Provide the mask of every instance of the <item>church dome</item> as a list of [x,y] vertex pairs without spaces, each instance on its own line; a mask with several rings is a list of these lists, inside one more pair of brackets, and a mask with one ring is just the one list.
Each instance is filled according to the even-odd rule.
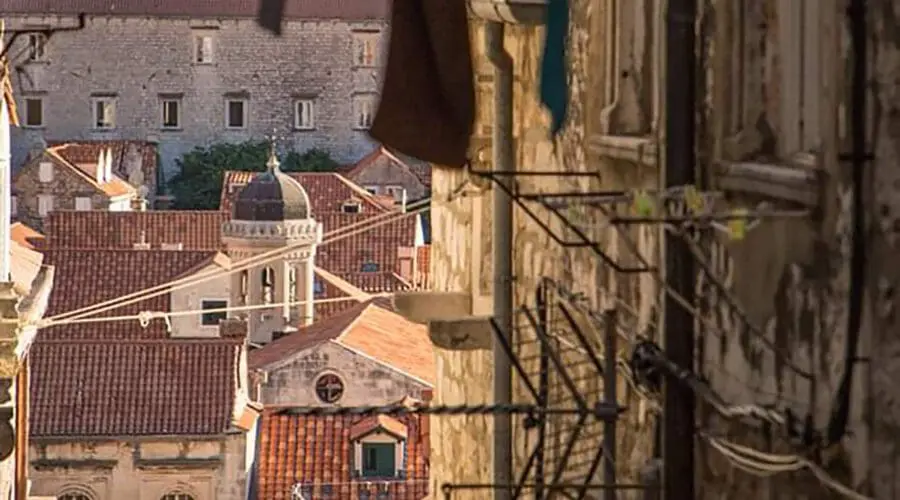
[[233,205],[232,220],[251,221],[271,221],[302,220],[311,218],[309,197],[301,184],[280,170],[278,161],[273,146],[267,165],[267,171],[257,175],[242,189]]

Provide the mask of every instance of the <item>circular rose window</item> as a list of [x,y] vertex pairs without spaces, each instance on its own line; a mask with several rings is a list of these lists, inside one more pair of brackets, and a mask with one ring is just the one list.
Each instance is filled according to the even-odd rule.
[[324,403],[333,404],[339,401],[343,395],[344,389],[344,384],[337,375],[331,374],[323,374],[315,381],[315,389],[318,399]]

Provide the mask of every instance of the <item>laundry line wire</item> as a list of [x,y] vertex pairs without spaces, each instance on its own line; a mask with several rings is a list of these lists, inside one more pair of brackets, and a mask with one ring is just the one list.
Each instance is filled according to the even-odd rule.
[[[58,321],[66,319],[79,319],[95,315],[182,289],[249,269],[278,259],[287,253],[308,245],[298,243],[271,250],[235,263],[227,269],[214,269],[181,278],[71,311],[52,316],[46,321]],[[411,216],[417,215],[431,209],[424,199],[413,209],[399,215],[395,213],[383,214],[349,225],[326,234],[329,238],[320,243],[319,247],[363,233],[371,229],[395,222]]]
[[[74,319],[50,320],[38,321],[37,328],[45,328],[73,324],[98,323],[138,320],[144,327],[149,326],[149,321],[153,319],[162,319],[167,320],[171,318],[207,314],[227,313],[251,311],[284,307],[291,307],[306,304],[310,301],[314,304],[324,304],[353,301],[361,301],[360,297],[339,297],[309,300],[291,301],[286,301],[274,303],[255,304],[239,306],[231,306],[219,308],[195,309],[179,311],[142,311],[136,314],[102,317],[91,317]],[[391,293],[379,293],[368,295],[373,298],[389,296]]]

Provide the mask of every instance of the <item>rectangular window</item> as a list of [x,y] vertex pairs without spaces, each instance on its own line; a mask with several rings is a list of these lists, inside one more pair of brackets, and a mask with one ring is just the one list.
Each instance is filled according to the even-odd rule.
[[49,183],[53,181],[54,175],[54,164],[51,162],[40,162],[39,167],[38,175],[40,183]]
[[403,186],[393,185],[391,186],[387,186],[386,189],[387,194],[391,195],[396,201],[402,200],[404,190]]
[[115,100],[112,98],[94,98],[93,109],[94,128],[99,129],[114,129],[116,124],[115,117]]
[[374,67],[377,63],[377,49],[378,33],[359,32],[353,34],[354,50],[354,62],[356,66],[363,67]]
[[12,217],[17,215],[17,196],[13,195],[12,197],[11,195],[11,203],[10,208]]
[[54,200],[52,195],[44,194],[39,194],[38,197],[38,211],[39,217],[44,217],[48,214],[53,210]]
[[194,62],[197,64],[212,64],[214,60],[213,42],[213,38],[211,34],[196,34],[194,37]]
[[25,109],[25,116],[24,125],[27,127],[41,127],[44,125],[43,112],[43,102],[42,98],[30,97],[24,99]]
[[317,295],[324,293],[324,286],[321,280],[315,279],[314,282],[314,294]]
[[368,130],[371,126],[374,117],[375,105],[375,96],[372,94],[358,94],[353,97],[354,128],[358,130]]
[[294,111],[294,128],[297,130],[309,130],[314,129],[315,125],[314,108],[314,101],[311,99],[300,99],[295,102]]
[[28,60],[33,61],[43,61],[45,57],[46,46],[47,40],[46,36],[40,33],[33,33],[28,35]]
[[92,201],[90,197],[75,197],[75,211],[88,211],[92,210]]
[[361,267],[360,271],[366,273],[371,273],[378,272],[379,268],[378,264],[374,262],[366,262],[361,265]]
[[350,202],[342,204],[342,213],[360,213],[361,209],[360,204],[356,202]]
[[372,185],[368,185],[363,188],[368,192],[373,195],[377,195],[379,190],[378,186]]
[[204,326],[218,326],[221,321],[227,319],[227,312],[223,311],[228,305],[226,300],[216,299],[201,300],[201,309],[204,311],[201,316],[201,324]]
[[180,108],[181,102],[177,99],[161,99],[161,128],[166,129],[176,129],[181,128],[180,119]]
[[396,445],[392,443],[362,443],[362,450],[363,458],[362,477],[371,477],[388,478],[396,476]]
[[226,127],[230,129],[244,129],[247,125],[247,112],[248,110],[247,101],[243,99],[228,99],[226,102]]

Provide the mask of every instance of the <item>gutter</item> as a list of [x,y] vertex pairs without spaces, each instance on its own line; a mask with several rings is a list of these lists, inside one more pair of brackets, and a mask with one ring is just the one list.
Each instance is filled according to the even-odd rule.
[[[512,260],[513,205],[509,193],[512,189],[513,177],[507,174],[515,171],[513,141],[513,59],[504,47],[505,33],[504,25],[498,22],[488,22],[485,34],[485,52],[494,67],[494,78],[495,86],[493,95],[494,117],[492,158],[493,170],[500,173],[495,182],[505,183],[505,189],[493,189],[493,251],[493,316],[507,343],[512,343],[513,276]],[[494,415],[493,468],[493,484],[506,485],[513,483],[512,466],[512,447],[511,418],[509,414],[498,413]],[[500,342],[495,339],[493,343],[493,388],[494,404],[502,405],[511,403],[511,362]],[[494,492],[495,500],[508,500],[511,496],[511,490],[497,487]]]

